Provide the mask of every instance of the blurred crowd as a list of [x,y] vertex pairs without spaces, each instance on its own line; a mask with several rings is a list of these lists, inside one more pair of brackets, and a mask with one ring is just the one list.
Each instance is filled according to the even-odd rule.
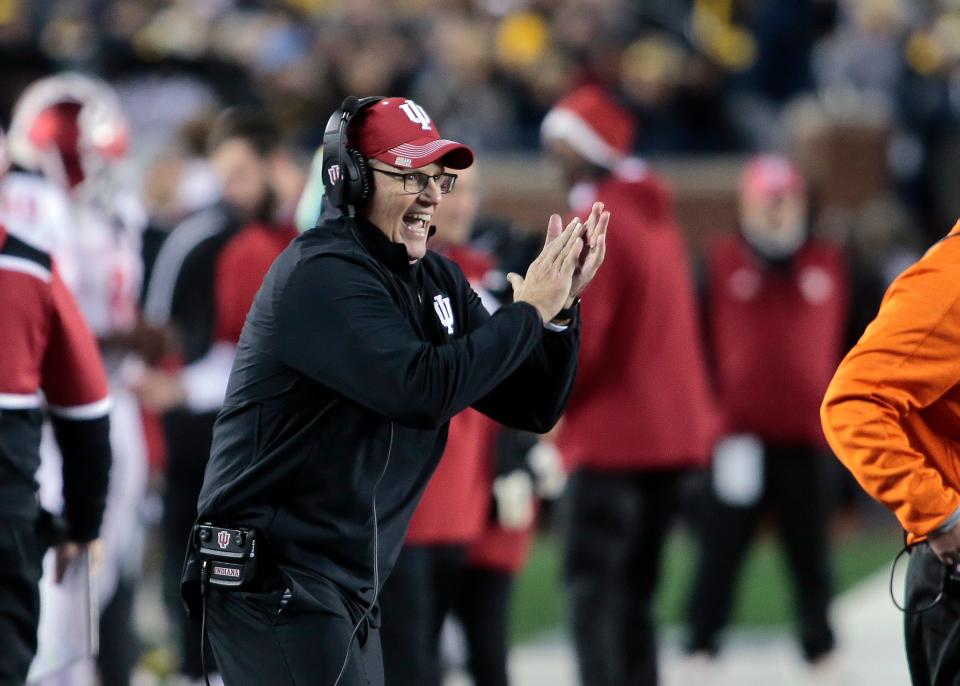
[[284,0],[202,0],[191,2],[148,0],[9,0],[0,9],[0,58],[6,66],[0,78],[0,122],[7,121],[14,98],[30,80],[55,70],[76,69],[98,73],[115,86],[131,119],[138,170],[193,147],[188,125],[226,105],[255,104],[265,107],[278,123],[285,139],[308,154],[319,144],[326,115],[351,93],[405,93],[423,104],[450,135],[487,152],[535,151],[539,124],[551,104],[578,82],[596,80],[615,87],[641,123],[634,148],[641,154],[689,155],[782,148],[828,120],[883,127],[886,147],[881,163],[927,235],[935,235],[944,221],[957,214],[956,200],[942,181],[954,164],[960,103],[957,95],[959,8],[952,0],[804,0],[785,4],[768,0],[693,0],[642,2],[607,0],[457,0],[440,4],[424,0]]
[[[585,193],[613,192],[576,183],[576,174],[603,168],[637,196],[636,223],[677,228],[669,193],[639,159],[783,153],[755,159],[739,183],[737,223],[715,230],[744,239],[706,248],[696,285],[683,277],[691,265],[677,236],[656,235],[674,261],[657,267],[677,280],[670,292],[680,359],[658,370],[691,369],[689,384],[732,404],[719,430],[705,411],[698,430],[676,424],[690,393],[662,420],[690,441],[679,463],[669,440],[600,436],[589,413],[609,402],[613,411],[627,403],[598,390],[578,390],[560,444],[573,471],[573,514],[622,502],[622,513],[667,491],[659,524],[635,541],[606,541],[629,559],[638,544],[658,552],[682,492],[679,475],[662,481],[660,457],[676,468],[709,463],[708,437],[728,440],[700,512],[706,552],[695,595],[722,599],[718,607],[694,602],[690,652],[715,657],[729,612],[738,564],[755,530],[758,511],[771,500],[782,517],[804,604],[800,640],[811,664],[833,652],[834,636],[825,616],[830,593],[825,550],[830,502],[795,502],[797,488],[829,492],[820,469],[789,468],[823,449],[815,412],[832,367],[872,317],[886,284],[960,215],[954,184],[960,149],[960,3],[956,0],[454,0],[291,0],[272,2],[248,0],[6,0],[0,4],[0,121],[9,132],[14,168],[3,185],[2,221],[12,223],[34,192],[32,174],[44,177],[46,218],[24,218],[27,233],[40,226],[106,353],[112,393],[124,400],[113,423],[130,428],[113,449],[125,490],[106,529],[113,572],[101,594],[113,664],[100,665],[103,684],[124,683],[139,655],[130,613],[144,552],[130,540],[160,518],[143,503],[162,500],[167,602],[180,644],[178,671],[194,681],[200,674],[197,630],[180,616],[175,587],[214,421],[248,304],[275,254],[316,219],[316,204],[297,202],[317,189],[307,174],[328,118],[346,94],[401,94],[424,106],[445,136],[473,144],[482,163],[493,152],[539,156],[542,142],[564,140],[570,130],[544,125],[561,104],[600,134],[615,163],[575,148],[569,182],[571,212],[588,207]],[[450,437],[485,475],[469,533],[437,538],[422,517],[401,569],[422,584],[424,558],[441,574],[454,546],[457,574],[472,574],[454,596],[436,601],[467,624],[493,609],[505,624],[510,581],[523,566],[539,509],[536,496],[557,496],[564,486],[554,439],[498,433],[477,417],[461,416]],[[486,213],[497,206],[479,201],[479,176],[464,172],[434,247],[457,261],[492,308],[511,297],[502,273],[525,270],[542,240]],[[571,528],[574,626],[584,673],[619,660],[591,636],[611,592],[637,599],[626,612],[645,630],[646,663],[623,666],[624,672],[656,674],[650,608],[659,552],[633,563],[644,588],[612,586],[590,545],[606,535],[585,525]],[[728,390],[785,378],[802,366],[803,420],[752,416]],[[75,121],[74,143],[90,136],[101,147],[55,163],[35,155],[38,114],[55,105],[57,122]],[[872,157],[836,160],[821,144],[826,130],[867,132]],[[786,339],[752,341],[774,363],[758,371],[737,356],[740,331],[782,331]],[[619,304],[590,324],[613,340],[635,340],[657,332],[649,346],[666,345],[659,323],[620,335],[612,325]],[[635,265],[610,266],[610,301],[637,285]],[[473,667],[502,672],[506,648],[481,625],[488,662]],[[862,193],[829,187],[839,170],[879,181]],[[610,465],[635,473],[636,493],[605,481]],[[91,240],[63,235],[66,215],[82,217]],[[621,378],[649,384],[653,363],[646,359]],[[81,118],[63,102],[93,103],[98,118]],[[797,363],[777,357],[793,339],[803,340]],[[493,594],[484,608],[466,591],[482,584]],[[36,79],[59,73],[47,90],[25,91]],[[646,464],[631,463],[641,442],[654,453]],[[583,84],[601,84],[607,94],[594,103]],[[594,364],[606,366],[604,355],[584,344]],[[769,390],[768,410],[783,393],[779,385]],[[439,634],[444,614],[424,620]],[[66,71],[97,75],[102,81],[61,75]],[[623,529],[633,529],[635,513],[622,516]],[[554,145],[551,153],[562,161],[570,151]],[[777,280],[789,272],[797,293]]]

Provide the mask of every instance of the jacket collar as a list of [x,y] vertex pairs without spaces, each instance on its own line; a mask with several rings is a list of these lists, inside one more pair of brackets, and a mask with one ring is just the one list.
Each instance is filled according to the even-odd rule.
[[395,273],[402,276],[409,275],[417,270],[420,260],[411,264],[404,244],[391,242],[379,228],[364,217],[358,216],[353,219],[356,230],[356,234],[363,247],[379,262]]

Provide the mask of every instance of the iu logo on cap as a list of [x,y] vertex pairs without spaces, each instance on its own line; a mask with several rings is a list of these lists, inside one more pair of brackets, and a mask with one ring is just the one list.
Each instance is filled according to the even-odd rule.
[[219,531],[217,539],[218,544],[221,549],[226,549],[230,541],[230,534],[226,531]]
[[423,130],[431,130],[431,118],[421,106],[411,100],[407,100],[398,107],[405,113],[412,122],[416,124],[420,124]]

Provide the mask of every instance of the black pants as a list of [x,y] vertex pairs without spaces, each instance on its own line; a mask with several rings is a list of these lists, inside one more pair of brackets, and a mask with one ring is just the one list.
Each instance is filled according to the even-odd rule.
[[829,483],[827,465],[822,455],[812,448],[766,445],[765,449],[763,495],[755,506],[736,507],[720,502],[710,487],[705,484],[696,517],[701,540],[701,553],[689,609],[691,636],[688,651],[718,652],[718,636],[729,621],[737,578],[763,511],[771,510],[777,517],[796,597],[800,640],[805,657],[811,661],[831,651],[836,643],[828,619],[828,609],[831,593],[828,547]]
[[[905,615],[905,635],[907,658],[912,684],[916,686],[960,686],[960,581],[948,577],[944,566],[926,543],[920,543],[912,548],[908,568],[905,596],[907,610],[914,613]],[[915,612],[932,604],[942,589],[943,597],[925,612]]]
[[464,572],[460,591],[454,602],[453,611],[464,627],[468,652],[468,668],[475,686],[508,686],[507,662],[508,654],[507,637],[509,608],[514,575],[504,571],[468,566]]
[[[200,642],[200,625],[189,619],[183,609],[180,593],[181,573],[191,530],[197,515],[197,503],[212,440],[212,432],[217,413],[193,413],[180,410],[169,413],[164,418],[165,436],[169,452],[163,501],[163,523],[164,568],[163,572],[164,596],[170,618],[178,629],[181,661],[180,672],[194,679],[201,677]],[[213,659],[207,659],[208,668],[212,668]]]
[[363,621],[351,640],[358,619],[334,589],[304,600],[295,592],[292,598],[284,596],[285,588],[277,588],[260,592],[222,591],[211,589],[207,609],[207,624],[211,645],[226,686],[333,686],[346,663],[338,686],[385,686],[379,631]]
[[440,686],[442,678],[438,652],[438,638],[445,618],[459,592],[465,568],[466,547],[457,545],[441,546],[405,546],[398,558],[397,562],[380,595],[384,668],[389,686]]
[[657,683],[656,645],[651,605],[659,574],[661,553],[668,527],[675,513],[680,472],[672,471],[615,473],[580,470],[572,476],[569,487],[568,531],[565,570],[571,605],[573,632],[581,683],[590,686],[651,686]]
[[32,660],[36,652],[40,602],[39,595],[39,583],[42,572],[42,560],[44,548],[39,539],[35,523],[28,520],[1,520],[0,525],[0,686],[21,686],[25,681]]

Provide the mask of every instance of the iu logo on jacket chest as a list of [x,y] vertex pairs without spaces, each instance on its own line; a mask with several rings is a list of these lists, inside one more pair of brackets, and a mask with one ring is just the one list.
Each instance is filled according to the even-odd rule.
[[446,328],[448,334],[452,335],[454,332],[454,319],[451,305],[449,297],[441,295],[436,295],[433,300],[434,308],[441,325]]

